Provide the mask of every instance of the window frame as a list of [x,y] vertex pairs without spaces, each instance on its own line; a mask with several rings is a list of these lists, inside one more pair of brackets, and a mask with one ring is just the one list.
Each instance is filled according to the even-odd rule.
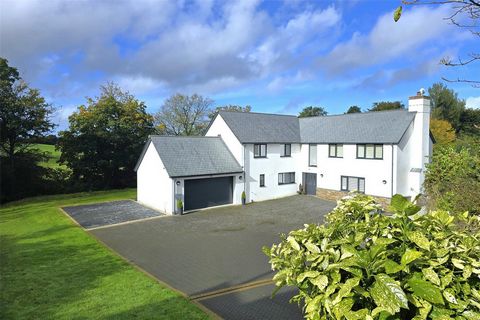
[[[278,173],[278,185],[282,185],[295,184],[296,182],[295,172],[281,172],[283,173]],[[293,180],[289,180],[289,182],[284,182],[287,175],[289,178],[293,177]],[[281,179],[280,177],[282,176],[283,178]]]
[[[308,166],[311,167],[317,167],[318,161],[318,148],[317,144],[309,144],[308,161]],[[315,154],[316,152],[315,159],[316,164],[311,164],[311,147],[315,147]]]
[[[267,144],[254,144],[253,150],[254,158],[267,158],[267,152],[268,154],[267,148]],[[262,156],[261,153],[262,146],[265,146],[265,155]],[[259,148],[259,155],[256,155],[256,149],[257,145]]]
[[[343,158],[343,144],[329,144],[328,147],[328,152],[329,158]],[[342,149],[342,156],[338,156],[338,149],[340,145]],[[333,146],[335,151],[333,156],[332,154],[331,156],[331,147]]]
[[[283,148],[283,152],[281,153],[280,157],[291,157],[291,144],[282,144]],[[288,154],[287,154],[286,150],[287,152],[287,146],[289,146],[289,150]]]
[[[383,160],[383,156],[384,152],[383,147],[385,145],[381,144],[356,144],[356,158],[358,159],[377,160]],[[367,146],[372,146],[373,148],[373,156],[372,158],[368,157],[367,156]],[[363,156],[360,156],[359,153],[359,147],[362,146],[363,146],[364,149]],[[381,146],[381,157],[377,157],[377,147],[378,147]]]
[[[365,190],[366,184],[365,179],[364,177],[350,176],[343,176],[342,174],[340,184],[340,190],[349,192],[352,191],[350,187],[349,178],[353,178],[357,179],[357,186],[356,191],[365,194]],[[342,184],[344,177],[346,180],[346,184],[347,188],[345,190],[343,187],[343,182]],[[363,191],[360,191],[360,181],[363,180]]]
[[260,174],[259,177],[259,187],[265,187],[265,174]]

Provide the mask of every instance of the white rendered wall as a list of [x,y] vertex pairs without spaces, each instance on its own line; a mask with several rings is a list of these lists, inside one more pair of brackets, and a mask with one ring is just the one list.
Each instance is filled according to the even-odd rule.
[[152,208],[163,212],[167,214],[172,214],[173,204],[172,182],[153,144],[151,141],[137,171],[137,198],[138,202]]
[[224,120],[221,115],[217,115],[214,121],[211,125],[205,136],[218,136],[220,135],[223,140],[232,153],[239,164],[243,167],[243,147],[242,145],[233,133]]
[[[392,154],[393,146],[388,144],[383,145],[383,159],[356,159],[356,144],[343,144],[343,158],[330,158],[328,155],[328,144],[317,144],[317,167],[308,167],[309,151],[309,144],[302,144],[301,149],[301,172],[306,172],[317,173],[317,188],[321,188],[335,190],[341,190],[341,176],[349,176],[365,178],[365,193],[371,195],[385,197],[391,197],[392,193]],[[386,184],[382,183],[385,179]]]
[[394,192],[408,197],[412,195],[412,192],[410,184],[410,171],[412,167],[411,164],[411,153],[415,143],[412,143],[413,137],[413,131],[414,123],[412,122],[402,138],[400,142],[396,147],[396,153],[397,163],[395,172],[396,178],[396,186]]
[[[246,180],[246,190],[247,202],[256,201],[260,201],[282,197],[296,194],[297,190],[302,178],[301,171],[299,166],[300,160],[300,144],[291,144],[291,157],[279,157],[284,144],[267,144],[267,158],[254,158],[253,148],[253,144],[245,144],[246,171],[247,175]],[[278,185],[278,173],[295,172],[295,184]],[[260,174],[265,174],[265,187],[259,187],[259,181]]]
[[[242,191],[244,190],[244,185],[243,180],[244,178],[242,173],[239,173],[235,175],[230,174],[220,175],[213,175],[199,176],[184,178],[173,178],[175,200],[181,199],[184,204],[184,190],[185,180],[197,179],[210,178],[216,178],[220,177],[233,176],[233,205],[237,205],[242,203],[241,198]],[[177,180],[180,183],[177,186]],[[175,203],[175,211],[176,209],[176,200]]]

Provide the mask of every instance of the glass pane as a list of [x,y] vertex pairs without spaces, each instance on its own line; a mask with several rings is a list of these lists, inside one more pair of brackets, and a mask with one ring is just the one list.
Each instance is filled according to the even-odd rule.
[[359,191],[363,193],[365,192],[365,179],[361,178],[359,180]]
[[265,157],[266,155],[266,145],[260,145],[260,156]]
[[295,173],[293,173],[295,172],[291,173],[291,183],[295,183]]
[[358,178],[350,177],[348,179],[348,190],[351,191],[358,190]]
[[329,145],[329,156],[331,157],[335,157],[336,155],[335,149],[335,145]]
[[285,154],[286,156],[290,156],[291,154],[291,146],[290,144],[286,144],[285,147]]
[[347,190],[348,188],[347,181],[347,177],[341,177],[341,190]]
[[343,157],[343,145],[337,145],[337,157]]
[[365,157],[370,159],[374,158],[374,146],[372,145],[366,145],[366,148]]
[[362,158],[366,157],[365,156],[365,146],[363,145],[357,145],[357,157]]
[[375,158],[382,159],[383,157],[383,145],[375,145]]
[[286,151],[286,145],[280,145],[280,156],[285,156],[286,152],[285,149]]
[[310,145],[309,152],[309,165],[312,166],[316,166],[317,164],[317,146],[315,145]]
[[258,145],[254,145],[254,154],[255,156],[259,156],[260,154],[260,146]]

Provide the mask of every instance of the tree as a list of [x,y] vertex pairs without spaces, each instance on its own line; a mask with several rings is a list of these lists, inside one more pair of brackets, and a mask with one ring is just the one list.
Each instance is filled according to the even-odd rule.
[[193,135],[200,135],[206,127],[208,123],[208,116],[211,110],[213,100],[210,99],[197,94],[190,96],[177,93],[166,100],[161,107],[160,111],[155,114],[155,122],[157,129],[160,134],[173,135],[184,135],[188,136]]
[[310,106],[309,107],[305,107],[299,114],[298,118],[306,117],[325,116],[329,113],[322,107],[318,107]]
[[251,110],[251,106],[249,105],[247,105],[244,107],[238,105],[234,105],[228,104],[230,105],[220,106],[217,107],[209,113],[209,119],[212,120],[218,112],[222,111],[241,112],[250,112]]
[[[450,4],[453,10],[451,14],[444,19],[450,20],[450,23],[458,27],[462,30],[468,30],[476,37],[480,37],[480,31],[478,30],[480,15],[480,1],[476,0],[409,0],[411,1],[402,0],[402,3],[406,5],[439,5]],[[480,52],[473,52],[468,54],[468,58],[459,58],[456,62],[449,57],[445,57],[440,60],[440,64],[450,67],[454,67],[463,66],[480,61]],[[450,82],[458,82],[469,83],[475,87],[480,88],[480,79],[463,79],[459,78],[455,79],[449,79],[442,77],[443,80]],[[402,6],[399,6],[394,13],[394,20],[397,21],[400,19],[402,12]]]
[[99,97],[87,98],[87,103],[78,107],[78,110],[69,117],[69,129],[60,132],[58,145],[62,153],[60,159],[60,163],[66,163],[72,170],[73,179],[89,189],[108,188],[118,188],[135,185],[135,174],[133,170],[136,163],[149,134],[154,133],[153,117],[147,113],[145,104],[139,101],[132,95],[122,90],[115,84],[109,83],[101,88],[101,93]]
[[462,134],[476,136],[480,137],[480,109],[465,108],[462,112],[460,116],[460,121],[459,132]]
[[0,162],[1,166],[0,170],[1,190],[0,201],[3,202],[37,194],[44,187],[42,183],[47,170],[36,164],[47,157],[41,152],[29,146],[29,140],[43,136],[52,130],[54,126],[50,119],[53,109],[51,105],[45,101],[38,90],[30,88],[22,79],[17,69],[9,66],[6,59],[0,57]]
[[430,124],[430,130],[432,133],[435,139],[437,144],[441,145],[442,144],[446,144],[454,142],[456,138],[455,130],[449,122],[445,120],[433,119],[431,119]]
[[399,101],[390,102],[388,101],[383,101],[379,102],[374,102],[372,106],[368,111],[381,111],[390,110],[403,109],[405,108],[404,104]]
[[346,114],[355,113],[360,113],[362,112],[360,108],[357,106],[350,106],[346,113]]
[[444,84],[440,83],[435,83],[428,89],[429,95],[431,99],[432,105],[432,117],[438,119],[446,120],[451,123],[454,128],[458,133],[460,126],[460,117],[462,113],[465,108],[465,100],[458,98],[458,94],[453,90],[448,88]]

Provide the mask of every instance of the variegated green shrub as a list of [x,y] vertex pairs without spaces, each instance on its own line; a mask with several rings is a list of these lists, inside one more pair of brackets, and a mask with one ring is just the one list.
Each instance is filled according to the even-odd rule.
[[325,225],[306,225],[304,229],[293,231],[282,237],[281,243],[263,250],[270,258],[272,269],[276,272],[274,279],[278,289],[284,286],[296,286],[299,292],[292,300],[303,305],[306,319],[457,319],[480,320],[480,236],[476,228],[467,227],[479,223],[479,217],[467,214],[454,215],[444,211],[435,211],[425,214],[419,214],[420,208],[399,195],[393,196],[389,215],[381,213],[380,208],[370,196],[354,194],[339,201],[338,206],[327,216]]

